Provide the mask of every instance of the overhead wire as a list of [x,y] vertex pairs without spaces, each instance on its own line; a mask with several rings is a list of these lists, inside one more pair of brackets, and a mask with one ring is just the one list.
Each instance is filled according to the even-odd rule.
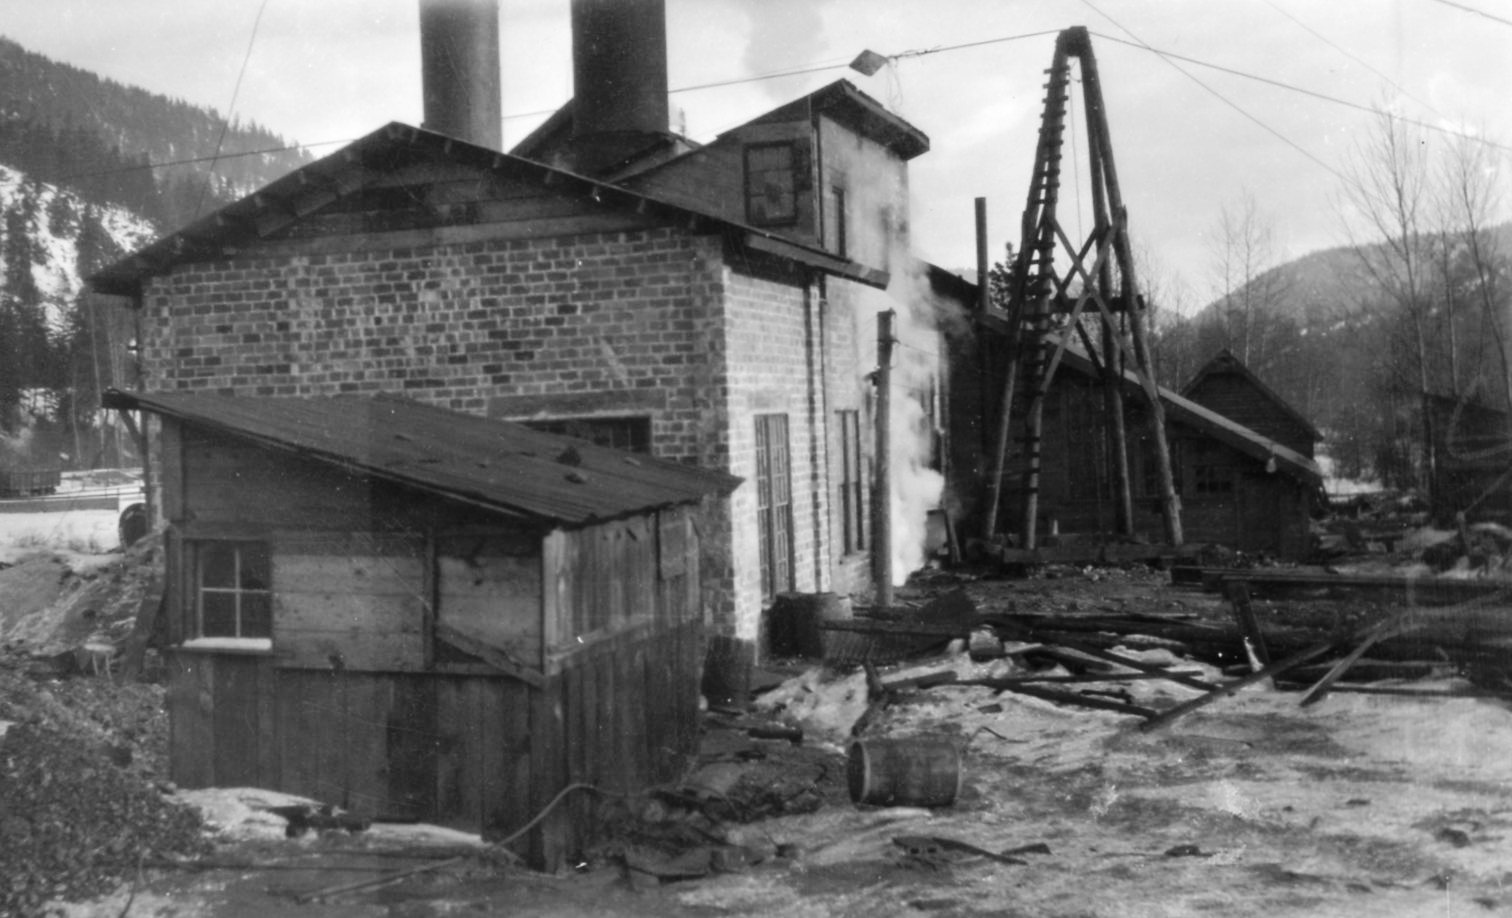
[[219,159],[226,135],[233,117],[246,71],[255,43],[260,23],[267,6],[268,0],[261,0],[250,34],[226,114],[223,119],[205,186],[201,190],[195,209],[195,217],[199,215],[203,208],[205,199],[214,180],[215,166]]
[[1506,25],[1512,25],[1512,21],[1460,3],[1454,2],[1451,0],[1436,0],[1436,2],[1477,15],[1486,19]]
[[[1379,108],[1350,101],[1271,78],[1156,48],[1143,41],[1088,0],[1082,2],[1130,36],[1133,40],[1098,32],[1091,33],[1105,40],[1132,47],[1157,55],[1201,87],[1243,115],[1337,176],[1338,172],[1312,154],[1247,112],[1215,90],[1173,63],[1179,61],[1261,83],[1367,113],[1384,114]],[[354,137],[223,154],[218,141],[216,156],[163,161],[65,176],[63,181],[134,171],[303,149],[351,142]],[[839,69],[849,65],[836,62],[674,88],[668,93],[682,93]],[[887,56],[889,63],[940,53],[1057,34],[1061,30],[1043,30],[956,44],[910,50]],[[1504,150],[1512,151],[1512,147],[1472,134],[1397,115],[1389,115],[1404,123]],[[557,109],[502,114],[504,120],[550,114]],[[240,75],[236,86],[238,93],[242,79]],[[244,57],[242,72],[247,68]],[[252,50],[249,42],[247,58]]]
[[1442,118],[1445,117],[1430,104],[1416,97],[1389,76],[1363,59],[1337,44],[1271,0],[1261,0],[1273,10],[1288,19],[1329,47],[1378,76],[1393,88],[1414,102]]
[[1150,46],[1127,28],[1097,7],[1091,0],[1081,0],[1085,5],[1131,37],[1133,42],[1097,33],[1098,37],[1138,47],[1155,54],[1173,68],[1236,112],[1342,181],[1347,181],[1346,177],[1334,167],[1281,132],[1234,102],[1177,64],[1174,55],[1169,55]]
[[[1132,40],[1094,31],[1090,33],[1108,41],[1136,48],[1155,54],[1168,62],[1180,61],[1247,79],[1367,113],[1388,116],[1395,120],[1431,131],[1505,150],[1512,151],[1512,147],[1484,137],[1384,111],[1379,107],[1350,101],[1289,83],[1153,47],[1136,38]],[[1250,118],[1256,120],[1211,88],[1172,63],[1171,65],[1205,89]],[[1132,35],[1125,27],[1098,11],[1117,27]],[[1092,7],[1090,0],[1081,1]]]

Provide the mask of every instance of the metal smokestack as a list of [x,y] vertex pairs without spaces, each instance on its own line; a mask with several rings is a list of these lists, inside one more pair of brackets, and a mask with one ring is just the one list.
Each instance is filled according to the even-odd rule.
[[603,164],[646,143],[650,135],[664,136],[668,129],[668,87],[665,0],[571,0],[574,78],[573,146],[588,163]]
[[498,151],[502,146],[499,11],[499,0],[420,0],[421,65],[423,88],[424,128]]

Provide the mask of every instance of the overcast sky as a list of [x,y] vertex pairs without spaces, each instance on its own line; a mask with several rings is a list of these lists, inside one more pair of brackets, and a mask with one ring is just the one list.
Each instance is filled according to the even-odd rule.
[[[1167,286],[1185,283],[1189,300],[1206,300],[1216,275],[1213,240],[1221,209],[1252,195],[1282,258],[1343,243],[1338,187],[1357,143],[1372,129],[1373,114],[1320,96],[1367,108],[1386,107],[1430,126],[1475,133],[1512,146],[1512,4],[1499,0],[851,0],[667,0],[673,119],[699,141],[839,78],[847,78],[929,135],[933,149],[911,163],[914,248],[932,262],[954,268],[973,266],[973,198],[987,197],[994,258],[1015,236],[1028,185],[1054,31],[1078,24],[1091,28],[1111,126],[1113,148],[1135,243]],[[43,55],[143,88],[226,112],[245,64],[233,113],[325,153],[390,121],[421,122],[417,0],[0,0],[0,33]],[[567,0],[501,0],[505,142],[508,148],[572,94]],[[865,48],[896,59],[870,78],[844,66]],[[1073,184],[1086,168],[1065,172],[1064,207],[1091,203]],[[819,72],[699,89],[689,87],[824,66]],[[1084,128],[1076,125],[1071,147],[1085,156]],[[1452,138],[1429,130],[1435,144]]]

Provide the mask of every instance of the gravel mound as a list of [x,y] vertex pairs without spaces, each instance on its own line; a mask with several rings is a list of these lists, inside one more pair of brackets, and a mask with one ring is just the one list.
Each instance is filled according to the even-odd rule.
[[198,812],[166,799],[155,786],[130,768],[130,755],[121,747],[96,744],[73,733],[37,720],[12,725],[0,739],[0,865],[0,916],[36,915],[47,900],[77,900],[101,895],[135,874],[142,863],[168,857],[201,854],[208,849]]

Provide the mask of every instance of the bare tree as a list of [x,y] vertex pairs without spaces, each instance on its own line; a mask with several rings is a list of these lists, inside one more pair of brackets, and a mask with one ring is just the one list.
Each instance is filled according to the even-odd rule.
[[[1443,242],[1444,288],[1450,323],[1454,320],[1456,296],[1462,290],[1466,308],[1472,311],[1468,375],[1472,387],[1488,382],[1493,400],[1500,395],[1512,407],[1512,357],[1509,353],[1508,325],[1512,320],[1507,284],[1508,256],[1499,246],[1497,236],[1488,229],[1502,208],[1501,183],[1501,162],[1488,146],[1466,136],[1452,146],[1440,164],[1438,186]],[[1459,395],[1457,364],[1451,364],[1453,394]],[[1457,337],[1450,340],[1450,359],[1457,357]]]
[[1215,240],[1217,269],[1219,283],[1219,314],[1223,323],[1224,345],[1253,369],[1263,364],[1269,355],[1272,334],[1287,290],[1281,273],[1275,270],[1277,255],[1273,225],[1260,209],[1252,193],[1245,189],[1236,204],[1221,207]]
[[1426,287],[1432,258],[1429,239],[1424,232],[1430,178],[1426,140],[1406,124],[1383,113],[1374,131],[1360,142],[1347,166],[1341,201],[1346,209],[1345,230],[1352,250],[1370,289],[1361,292],[1360,304],[1393,331],[1392,359],[1382,368],[1390,394],[1412,393],[1420,419],[1421,457],[1417,473],[1420,482],[1432,482],[1435,468],[1431,415],[1427,407],[1431,386],[1430,345],[1433,299]]

